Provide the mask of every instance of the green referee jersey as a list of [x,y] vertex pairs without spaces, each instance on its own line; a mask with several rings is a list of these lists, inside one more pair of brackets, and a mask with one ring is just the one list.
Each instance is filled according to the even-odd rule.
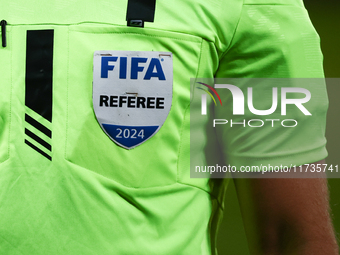
[[[194,0],[157,1],[153,19],[145,18],[144,27],[127,26],[128,0],[83,0],[33,1],[13,0],[1,4],[0,19],[7,21],[2,23],[0,57],[0,254],[13,255],[80,254],[85,255],[138,254],[216,254],[215,238],[220,215],[223,211],[223,192],[228,182],[216,182],[200,178],[190,178],[189,168],[190,162],[190,78],[233,77],[238,78],[265,77],[323,77],[319,40],[301,0]],[[131,53],[137,59],[137,52],[151,56],[152,52],[162,52],[172,57],[172,67],[164,71],[166,78],[172,76],[170,101],[172,105],[162,127],[146,141],[130,150],[113,141],[97,120],[93,104],[95,90],[94,73],[94,54],[99,51],[116,52]],[[326,157],[324,130],[327,103],[325,87],[318,88],[319,104],[312,123],[301,124],[297,131],[288,134],[272,133],[270,137],[261,139],[261,145],[277,143],[270,148],[276,157],[267,156],[266,150],[259,150],[258,141],[235,139],[243,136],[241,129],[232,135],[223,134],[223,142],[234,147],[223,150],[230,161],[240,162],[261,157],[264,163],[275,163],[281,158],[292,157],[291,163],[298,164],[316,161]],[[151,81],[163,79],[158,58],[150,57],[156,59],[148,73]],[[106,63],[108,73],[114,72],[115,57]],[[308,127],[308,136],[302,133]],[[140,63],[135,66],[139,74]],[[163,107],[161,98],[158,107]]]

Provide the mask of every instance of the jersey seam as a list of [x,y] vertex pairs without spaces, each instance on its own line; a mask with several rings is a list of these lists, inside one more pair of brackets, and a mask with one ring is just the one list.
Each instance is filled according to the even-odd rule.
[[66,122],[65,139],[65,148],[64,159],[68,161],[67,152],[68,136],[68,132],[69,128],[68,129],[69,121],[69,64],[70,66],[69,61],[70,61],[69,56],[70,43],[69,38],[69,30],[68,28],[67,35],[67,77],[66,84],[67,82],[66,97]]
[[[12,68],[13,62],[13,50],[10,50],[10,65],[11,69],[10,76],[11,74],[10,81],[11,85],[10,94],[10,99],[9,122],[9,127],[8,144],[8,159],[10,159],[11,155],[10,145],[11,143],[11,133],[12,127],[11,129],[12,121],[12,106],[13,84],[13,66]],[[12,40],[10,40],[10,44],[9,47],[12,48]]]
[[[180,145],[178,149],[178,155],[179,157],[181,152],[183,140],[183,136],[185,117],[187,112],[190,107],[190,103],[189,103],[185,110],[184,114],[184,118],[183,123],[181,127],[180,138],[181,136],[180,141],[181,141]],[[179,182],[179,176],[180,168],[179,166],[180,162],[178,161],[180,161],[178,158],[177,163],[177,171],[176,182]],[[190,163],[189,165],[189,171],[190,169]],[[189,139],[190,141],[190,136]]]
[[[57,23],[44,23],[22,24],[7,24],[10,26],[67,26],[67,27],[79,25],[84,24],[94,24],[105,25],[109,25],[121,28],[123,28],[126,26],[122,25],[116,24],[101,22],[82,22],[78,23],[63,24]],[[197,35],[185,32],[178,31],[172,30],[166,30],[158,28],[145,27],[150,31],[157,31],[177,33],[186,36],[191,36],[196,38],[200,40],[205,40],[205,41],[213,43],[216,48],[216,44],[214,40],[209,40],[209,38],[202,37]],[[164,36],[158,36],[150,35],[142,33],[134,33],[130,32],[126,33],[120,33],[122,32],[117,33],[111,32],[115,34],[134,34],[150,36],[155,37],[159,37],[177,40],[182,41],[189,41],[195,43],[200,43],[193,40],[180,39],[180,38]],[[85,31],[73,30],[71,28],[71,31],[79,32],[81,33],[106,34],[110,34],[112,33],[95,32],[89,32]]]
[[[180,141],[181,141],[180,145],[178,149],[178,157],[180,156],[181,148],[182,150],[183,137],[183,133],[185,122],[185,117],[188,110],[190,107],[191,101],[189,98],[189,103],[186,108],[184,114],[183,123],[181,126]],[[202,56],[203,41],[202,37],[201,39],[200,54],[196,73],[195,78],[196,79],[199,73],[201,60]],[[177,161],[177,171],[176,182],[179,182],[179,174],[180,170],[179,163],[179,158]],[[189,93],[191,93],[191,83],[189,80]],[[189,171],[190,169],[190,163],[189,165]],[[189,139],[190,141],[190,136],[189,135]],[[189,143],[189,148],[190,146],[190,142]],[[190,130],[190,127],[189,128]]]
[[[239,17],[236,25],[232,36],[230,42],[225,51],[224,51],[219,59],[220,60],[225,56],[231,47],[233,43],[237,31],[242,17],[244,4],[244,0],[243,0],[242,9],[241,9]],[[216,70],[215,74],[217,72]]]
[[[177,40],[184,41],[188,41],[196,43],[201,43],[192,39],[181,39],[174,36],[173,37],[165,36],[150,35],[148,34],[135,32],[98,32],[94,31],[94,32],[78,30],[76,29],[72,29],[71,25],[72,26],[91,24],[106,25],[110,25],[117,28],[124,28],[125,26],[117,24],[108,23],[102,22],[82,22],[78,23],[63,24],[59,23],[43,23],[21,24],[8,24],[8,26],[64,26],[69,27],[71,31],[83,33],[100,34],[135,34],[148,36],[155,37],[159,37]],[[146,27],[147,31],[157,31],[177,33],[182,35],[185,36],[190,36],[196,38],[196,40],[200,40],[204,39],[208,41],[210,41],[214,43],[213,41],[194,34],[171,30],[166,30],[158,28],[154,28]],[[92,28],[96,28],[95,26]]]
[[[98,32],[86,31],[72,30],[71,28],[71,31],[76,32],[82,33],[97,34],[119,34],[134,35],[138,35],[151,37],[160,38],[165,38],[174,40],[190,42],[199,44],[201,42],[197,42],[193,40],[189,40],[172,37],[166,36],[151,35],[147,34],[140,33],[126,32]],[[202,39],[201,37],[197,37],[197,38]],[[163,30],[161,31],[165,31],[167,30]]]
[[[222,208],[222,204],[219,202],[218,198],[213,195],[212,193],[202,188],[192,184],[184,183],[180,181],[179,180],[179,173],[180,169],[179,164],[179,159],[177,162],[177,178],[176,182],[179,184],[195,188],[201,190],[205,192],[211,197],[212,197],[216,200],[219,207]],[[203,45],[203,38],[201,38],[201,42],[200,53],[197,70],[195,77],[196,80],[198,76],[199,74],[201,64],[200,66],[200,64],[202,59]],[[181,127],[181,142],[183,137],[184,124],[184,120],[183,123]],[[190,106],[191,100],[187,107],[184,114],[186,115],[187,112],[190,107]],[[181,150],[182,146],[182,142],[181,144],[178,151],[178,155],[180,155]],[[189,172],[190,170],[190,163],[189,165]],[[191,90],[191,84],[190,86],[190,92]],[[190,136],[189,139],[190,141]]]
[[223,210],[224,210],[221,203],[220,203],[218,198],[210,192],[200,187],[196,186],[192,184],[182,183],[184,182],[178,182],[178,184],[191,187],[196,188],[203,191],[208,194],[208,195],[212,197],[216,200],[219,207]]

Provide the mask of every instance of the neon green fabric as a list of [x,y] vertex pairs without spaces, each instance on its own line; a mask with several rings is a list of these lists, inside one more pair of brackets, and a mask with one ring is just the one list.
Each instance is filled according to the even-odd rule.
[[[127,1],[82,1],[78,0],[38,1],[14,0],[2,5],[0,11],[0,19],[7,20],[7,47],[0,50],[0,254],[84,254],[214,254],[217,227],[223,207],[223,192],[227,183],[218,183],[203,179],[191,179],[189,171],[190,139],[190,77],[322,77],[321,55],[317,36],[300,1],[243,1],[237,0],[157,1],[154,23],[146,22],[144,28],[127,27],[125,20]],[[113,143],[101,129],[95,117],[92,106],[92,64],[93,52],[98,50],[153,51],[172,52],[174,57],[173,103],[169,116],[160,131],[148,141],[132,150],[126,150]],[[25,76],[26,30],[54,29],[53,82],[53,119],[51,123],[25,106]],[[307,141],[298,144],[292,139],[287,138],[287,142],[301,152],[299,160],[308,161],[316,155],[306,149],[311,144]],[[47,137],[25,121],[25,113],[52,130],[52,138]],[[319,148],[317,160],[326,157],[324,134],[318,131],[312,143]],[[25,128],[52,144],[52,153],[25,135]],[[51,162],[24,143],[25,138],[53,158]],[[244,159],[236,145],[234,153],[226,149],[226,153]],[[322,105],[320,111],[320,124],[324,120],[326,105]],[[226,144],[238,142],[224,134]]]
[[[275,113],[268,116],[255,116],[247,110],[244,116],[233,116],[235,121],[254,119],[295,119],[299,124],[294,128],[284,128],[277,124],[274,129],[270,124],[259,128],[236,128],[224,127],[218,128],[218,135],[223,138],[224,152],[229,158],[229,163],[240,169],[241,166],[258,166],[270,164],[276,166],[292,166],[315,162],[327,157],[325,133],[326,113],[328,106],[327,94],[324,81],[316,78],[323,78],[322,57],[319,47],[319,39],[312,26],[307,14],[302,8],[298,8],[290,3],[285,4],[269,5],[267,2],[260,6],[254,1],[245,1],[240,21],[231,44],[220,64],[216,77],[251,78],[294,78],[268,82],[254,79],[247,82],[243,81],[240,87],[246,95],[248,87],[253,87],[254,103],[258,109],[269,109],[271,104],[271,89],[267,85],[277,84],[279,95],[282,87],[302,87],[311,91],[312,99],[305,105],[313,115],[306,117],[296,108],[288,110],[287,116],[281,116],[280,107]],[[223,97],[225,108],[217,108],[217,116],[225,116],[229,114],[221,111],[232,108],[230,97]],[[294,79],[295,78],[315,78],[313,79]],[[276,17],[279,12],[280,18]]]

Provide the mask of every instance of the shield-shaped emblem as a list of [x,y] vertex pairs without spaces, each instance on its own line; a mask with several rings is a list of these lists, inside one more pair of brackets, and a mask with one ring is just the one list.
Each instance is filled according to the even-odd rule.
[[95,114],[98,121],[104,132],[117,144],[127,149],[133,148],[145,142],[158,132],[168,116],[172,103],[173,81],[173,67],[172,54],[168,52],[124,51],[96,51],[94,54],[93,77],[93,105]]

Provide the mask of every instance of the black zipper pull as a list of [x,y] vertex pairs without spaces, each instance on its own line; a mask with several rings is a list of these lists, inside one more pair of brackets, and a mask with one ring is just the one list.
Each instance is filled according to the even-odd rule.
[[5,20],[1,20],[0,25],[1,25],[2,41],[2,47],[6,47],[7,46],[6,35],[6,29],[7,21]]

